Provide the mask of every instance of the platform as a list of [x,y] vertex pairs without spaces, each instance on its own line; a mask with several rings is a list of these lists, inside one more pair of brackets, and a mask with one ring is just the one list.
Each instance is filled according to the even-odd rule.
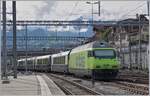
[[19,75],[17,79],[12,78],[14,77],[9,77],[10,83],[8,84],[2,84],[2,80],[0,80],[0,96],[43,96],[60,95],[65,95],[57,86],[54,82],[45,75],[43,74],[39,75],[35,74],[31,74],[33,75]]

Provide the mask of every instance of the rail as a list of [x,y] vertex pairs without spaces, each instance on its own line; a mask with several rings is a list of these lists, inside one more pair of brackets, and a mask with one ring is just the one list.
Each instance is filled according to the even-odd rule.
[[[103,95],[103,94],[95,91],[87,87],[75,82],[71,81],[68,80],[59,76],[53,75],[55,74],[52,74],[48,75],[58,79],[62,80],[73,85],[78,87],[79,88],[87,92],[88,94],[85,95]],[[57,83],[55,82],[58,86],[68,94],[71,95],[76,95],[74,93],[70,92],[70,90],[61,86]]]

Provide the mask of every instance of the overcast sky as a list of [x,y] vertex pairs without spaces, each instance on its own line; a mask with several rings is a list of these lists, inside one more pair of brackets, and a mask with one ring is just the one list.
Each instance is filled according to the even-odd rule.
[[[86,1],[17,1],[17,19],[20,20],[42,20],[72,20],[82,16],[86,19],[90,18],[91,17],[92,5],[86,3]],[[122,2],[116,1],[101,1],[101,16],[99,16],[96,14],[94,14],[94,20],[99,20],[97,19],[106,20],[116,20],[131,17],[135,17],[136,12],[137,13],[141,13],[146,14],[147,12],[147,2],[145,1],[120,1]],[[11,2],[7,2],[7,11],[11,11]],[[94,6],[94,13],[97,13],[98,11],[98,6],[96,3]],[[7,17],[10,18],[10,16]]]

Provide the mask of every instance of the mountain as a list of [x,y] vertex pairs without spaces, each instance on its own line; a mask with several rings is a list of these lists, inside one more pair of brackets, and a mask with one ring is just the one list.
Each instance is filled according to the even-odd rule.
[[[91,26],[84,27],[78,26],[71,26],[67,29],[66,29],[67,27],[62,26],[57,28],[58,31],[56,33],[56,29],[55,32],[51,27],[48,31],[46,28],[42,27],[28,27],[27,32],[27,36],[32,37],[39,37],[39,38],[35,40],[31,38],[32,39],[28,39],[28,46],[29,50],[31,48],[35,49],[37,48],[38,49],[50,47],[55,47],[53,48],[57,47],[57,48],[65,46],[74,45],[79,43],[79,40],[75,41],[66,41],[66,40],[64,41],[59,38],[56,37],[69,37],[67,38],[72,37],[92,37],[94,35],[93,31],[93,27]],[[25,47],[26,41],[25,43],[26,30],[24,29],[19,29],[21,30],[17,30],[17,46],[21,51],[21,49],[25,49]],[[12,37],[13,35],[11,31],[9,32],[7,32],[7,42],[8,48],[12,48],[13,41]],[[53,41],[52,39],[43,39],[45,38],[40,39],[40,37],[44,37],[47,36],[53,37]],[[79,21],[83,20],[82,16],[81,18],[77,19]],[[35,47],[36,45],[36,48]]]

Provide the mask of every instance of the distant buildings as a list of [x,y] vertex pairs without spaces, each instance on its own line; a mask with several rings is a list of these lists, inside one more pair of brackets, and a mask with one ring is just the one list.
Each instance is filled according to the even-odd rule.
[[[96,40],[100,40],[104,39],[108,41],[112,46],[116,47],[120,47],[120,42],[121,42],[123,47],[127,47],[129,44],[130,41],[131,45],[135,45],[138,44],[139,40],[140,39],[141,39],[141,43],[148,43],[149,39],[148,40],[149,36],[149,29],[148,22],[149,22],[147,18],[143,15],[139,15],[141,16],[137,16],[137,18],[131,18],[119,21],[118,22],[114,27],[114,25],[104,26],[100,25],[98,26],[94,26],[94,32],[96,33],[94,37],[95,37]],[[139,19],[141,24],[139,26]],[[107,32],[107,34],[105,36],[104,32],[105,34]],[[110,31],[111,32],[108,32],[106,31]],[[141,30],[141,35],[140,33]]]
[[[113,30],[112,34],[109,35],[109,38],[112,38],[109,40],[110,44],[112,42],[114,42],[117,47],[121,46],[120,45],[120,43],[122,43],[122,47],[126,47],[129,46],[129,42],[132,45],[136,45],[140,42],[138,41],[141,40],[141,44],[146,43],[148,43],[149,39],[148,40],[149,36],[149,29],[148,22],[149,22],[147,18],[143,15],[139,15],[141,16],[136,16],[138,17],[134,19],[132,18],[126,19],[118,22],[118,27],[116,27],[114,31]],[[110,40],[112,39],[113,37],[113,40]]]
[[[94,37],[98,37],[97,40],[105,39],[110,45],[118,49],[121,64],[122,68],[142,69],[147,70],[148,70],[148,53],[149,35],[149,20],[143,15],[136,16],[138,17],[134,18],[131,18],[119,21],[118,22],[115,26],[95,26],[94,29],[97,35],[98,36],[94,35],[96,36]],[[104,33],[107,33],[105,36]],[[107,31],[110,30],[109,32]]]

